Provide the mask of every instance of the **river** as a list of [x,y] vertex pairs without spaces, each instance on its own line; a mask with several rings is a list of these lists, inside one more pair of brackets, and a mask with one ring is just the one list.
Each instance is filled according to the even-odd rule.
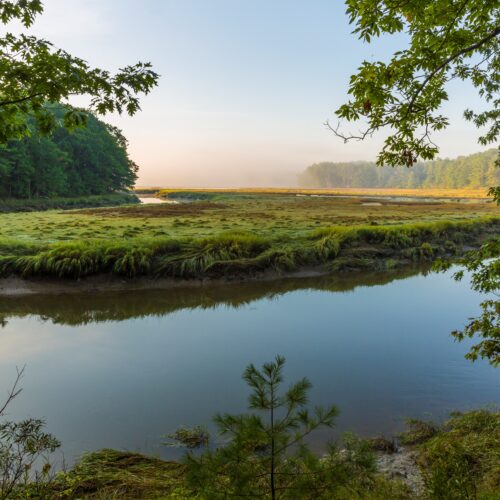
[[482,296],[470,290],[467,282],[454,282],[449,274],[423,274],[413,271],[390,274],[314,278],[156,290],[70,295],[35,295],[0,299],[0,394],[5,394],[15,375],[15,367],[26,365],[22,393],[9,408],[8,418],[44,417],[49,431],[61,439],[66,460],[70,463],[83,452],[108,447],[144,452],[175,459],[179,451],[160,446],[161,436],[182,425],[209,424],[214,412],[244,412],[248,391],[240,375],[248,363],[262,364],[280,353],[288,358],[285,373],[288,383],[306,375],[314,385],[310,395],[311,404],[337,404],[341,411],[336,430],[318,433],[311,443],[319,451],[325,441],[349,429],[363,435],[391,435],[402,428],[404,416],[443,419],[451,409],[466,409],[500,402],[500,373],[482,360],[472,364],[463,357],[471,343],[455,343],[449,331],[462,327],[470,316],[478,313]]

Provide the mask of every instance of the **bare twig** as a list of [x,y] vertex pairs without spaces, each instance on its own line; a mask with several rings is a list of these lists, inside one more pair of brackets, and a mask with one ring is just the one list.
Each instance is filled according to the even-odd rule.
[[363,141],[366,137],[371,136],[375,132],[374,128],[370,127],[364,131],[360,131],[360,135],[345,135],[339,132],[340,125],[340,121],[335,128],[331,126],[330,122],[327,120],[324,124],[335,136],[341,139],[346,143],[351,140]]
[[16,368],[17,375],[15,380],[10,390],[8,391],[7,398],[2,407],[0,407],[0,416],[3,416],[4,413],[9,404],[22,392],[22,388],[18,387],[23,376],[25,369],[25,365],[20,369]]

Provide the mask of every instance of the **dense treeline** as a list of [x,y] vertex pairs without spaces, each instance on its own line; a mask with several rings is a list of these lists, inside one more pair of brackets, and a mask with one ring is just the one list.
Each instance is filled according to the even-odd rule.
[[448,159],[419,163],[409,168],[376,167],[375,163],[367,162],[350,162],[344,163],[322,162],[309,166],[299,177],[300,185],[306,187],[340,187],[379,188],[476,188],[500,185],[500,169],[496,168],[495,163],[498,153],[494,148],[485,152],[459,157],[452,160]]
[[[69,197],[107,194],[132,187],[136,179],[137,165],[128,157],[126,140],[118,128],[105,124],[93,115],[89,115],[86,127],[78,128],[71,133],[61,125],[49,136],[41,136],[33,122],[31,136],[17,141],[12,141],[6,146],[0,148],[0,197],[28,199],[42,197]],[[51,106],[58,118],[62,120],[66,111],[62,105]]]

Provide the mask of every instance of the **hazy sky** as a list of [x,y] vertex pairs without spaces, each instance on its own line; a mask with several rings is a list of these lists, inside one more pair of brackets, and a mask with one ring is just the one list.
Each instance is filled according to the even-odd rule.
[[[348,80],[363,59],[386,59],[405,44],[404,36],[395,36],[367,46],[351,35],[342,0],[140,0],[45,0],[45,11],[31,31],[95,65],[113,69],[139,61],[150,61],[161,75],[160,86],[142,100],[142,112],[134,117],[109,116],[105,119],[121,128],[129,140],[131,156],[140,166],[138,185],[209,186],[270,185],[293,185],[299,172],[311,163],[322,161],[372,160],[381,144],[382,135],[365,142],[345,145],[325,129],[323,123],[345,99]],[[452,157],[478,151],[477,130],[461,118],[463,108],[476,99],[469,85],[453,84],[446,110],[454,125],[436,137],[441,147],[441,157]]]

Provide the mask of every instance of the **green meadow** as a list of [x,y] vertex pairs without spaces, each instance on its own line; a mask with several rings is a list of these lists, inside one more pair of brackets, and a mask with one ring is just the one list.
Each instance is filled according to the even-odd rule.
[[16,275],[24,277],[45,276],[74,279],[99,274],[112,274],[131,278],[141,276],[187,278],[211,278],[249,276],[268,271],[283,273],[319,266],[326,271],[361,269],[383,269],[460,253],[463,248],[476,245],[486,237],[497,234],[500,223],[497,205],[483,201],[469,202],[424,202],[417,199],[403,201],[393,198],[307,196],[293,193],[194,191],[163,192],[169,203],[136,205],[63,211],[55,210],[40,212],[6,213],[0,215],[0,272],[2,276]]

